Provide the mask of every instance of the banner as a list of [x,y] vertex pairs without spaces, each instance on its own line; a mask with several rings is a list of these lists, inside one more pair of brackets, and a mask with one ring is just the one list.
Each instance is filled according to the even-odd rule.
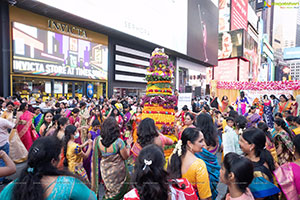
[[218,43],[218,59],[231,58],[238,57],[242,57],[243,55],[243,34],[244,36],[243,30],[237,30],[233,31],[223,32],[219,34]]
[[293,91],[291,90],[244,90],[246,96],[250,104],[255,100],[253,99],[259,98],[257,99],[263,98],[264,95],[268,95],[268,96],[271,101],[270,96],[271,94],[275,95],[278,99],[279,97],[279,96],[283,94],[287,96],[288,94],[293,95]]
[[93,84],[88,84],[87,87],[87,96],[88,98],[92,98],[94,94],[94,89]]
[[65,35],[45,30],[15,22],[14,21],[12,30],[13,34],[13,72],[16,73],[53,76],[65,77],[82,78],[103,80],[107,80],[108,52],[107,46],[80,39],[75,38]]
[[221,81],[237,81],[237,68],[238,58],[234,58],[236,59],[222,60],[221,59],[218,63],[218,66],[214,68],[214,80]]
[[248,14],[248,0],[232,0],[231,3],[231,30],[242,29],[248,30],[247,29],[248,21],[247,16],[248,18],[247,12]]
[[178,102],[178,110],[181,110],[185,105],[188,106],[189,110],[192,110],[191,101],[192,103],[192,93],[179,93]]

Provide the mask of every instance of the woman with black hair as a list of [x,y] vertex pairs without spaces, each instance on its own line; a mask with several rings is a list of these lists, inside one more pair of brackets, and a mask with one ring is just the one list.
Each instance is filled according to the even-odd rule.
[[280,187],[284,194],[287,200],[294,200],[299,199],[300,193],[300,135],[296,135],[293,140],[293,144],[295,148],[295,153],[294,153],[296,160],[293,162],[286,163],[281,166],[274,171],[274,174]]
[[245,94],[243,90],[242,92],[241,90],[240,95],[237,99],[235,103],[237,106],[237,111],[239,115],[244,115],[246,112],[246,108],[248,104],[249,106],[249,103],[247,97],[245,97]]
[[165,145],[172,145],[173,141],[169,138],[163,135],[158,132],[153,119],[149,118],[144,118],[141,122],[138,127],[137,135],[138,137],[137,142],[135,142],[131,150],[131,154],[133,161],[133,166],[135,161],[143,147],[144,147],[150,144],[155,144],[163,148],[164,148]]
[[92,124],[95,120],[99,121],[101,125],[103,122],[103,118],[100,107],[98,106],[94,108],[92,113],[90,115],[92,116],[89,123],[90,126],[89,131],[92,130],[93,127]]
[[272,173],[275,169],[274,161],[272,156],[269,151],[265,148],[266,138],[265,134],[260,129],[256,128],[250,128],[243,132],[243,133],[240,137],[239,142],[240,146],[246,157],[252,161],[254,168],[254,178],[252,182],[249,187],[254,197],[255,198],[272,199],[276,199],[276,195],[281,191],[273,184],[273,177]]
[[264,95],[263,98],[262,102],[261,102],[263,106],[263,118],[266,123],[267,123],[268,127],[273,128],[274,123],[273,114],[272,109],[273,111],[271,100],[270,101],[267,95]]
[[284,118],[285,116],[285,111],[287,111],[291,109],[291,105],[288,101],[288,98],[283,94],[281,95],[280,95],[279,110],[279,111],[283,116]]
[[42,136],[46,136],[48,132],[54,125],[53,119],[54,115],[53,115],[52,111],[47,111],[44,115],[44,121],[41,127],[40,126],[40,130],[39,134]]
[[212,117],[210,115],[203,113],[201,113],[197,118],[197,122],[196,124],[198,129],[203,133],[205,144],[206,144],[202,151],[195,154],[198,158],[202,159],[205,163],[208,171],[210,182],[210,186],[212,195],[212,199],[214,199],[218,196],[217,187],[219,180],[220,168],[220,164],[219,166],[216,154],[219,150],[221,145],[221,139],[217,134],[215,125],[214,125]]
[[292,130],[295,135],[299,135],[300,133],[300,117],[294,117],[295,128]]
[[[129,185],[127,182],[129,181],[129,176],[126,165],[125,160],[127,160],[129,156],[132,140],[130,137],[127,141],[127,146],[124,142],[120,137],[120,131],[117,123],[114,117],[108,117],[103,123],[101,127],[101,135],[95,139],[94,144],[93,150],[92,165],[92,172],[91,179],[93,191],[98,192],[99,176],[98,172],[100,167],[101,175],[103,181],[106,188],[105,195],[105,199],[121,199],[126,192],[128,191]],[[101,156],[100,166],[98,165],[99,156]]]
[[296,118],[297,114],[298,106],[299,106],[296,100],[292,94],[288,94],[287,99],[288,97],[288,101],[291,106],[290,110],[293,117],[294,115]]
[[220,111],[223,113],[228,112],[229,100],[227,96],[225,94],[222,98],[221,103],[221,107]]
[[120,112],[117,108],[114,107],[110,115],[112,118],[113,116],[116,121],[119,127],[121,135],[122,133],[123,135],[123,125],[124,125],[123,123],[124,121],[122,116]]
[[[65,167],[68,167],[69,171],[80,176],[87,182],[89,182],[88,179],[87,174],[84,168],[83,167],[83,159],[87,159],[90,154],[92,147],[93,142],[89,138],[84,144],[80,145],[74,142],[79,137],[79,133],[77,129],[74,125],[69,125],[65,128],[64,145],[64,158],[65,156],[64,163],[63,163]],[[85,153],[82,148],[86,146],[89,145]]]
[[261,121],[262,119],[260,115],[256,113],[257,107],[255,106],[251,106],[249,110],[249,112],[244,115],[247,119],[248,121],[247,128],[254,127],[255,127],[257,123]]
[[274,139],[276,150],[278,158],[278,164],[281,165],[287,162],[290,162],[294,160],[293,152],[293,148],[292,139],[294,136],[292,132],[287,127],[284,120],[282,119],[276,119],[275,122],[274,126],[275,128],[275,132],[273,137]]
[[145,147],[140,153],[137,160],[132,180],[134,183],[134,188],[130,191],[124,196],[124,200],[144,200],[148,199],[173,200],[182,200],[186,199],[193,200],[197,200],[198,198],[192,186],[187,179],[174,179],[168,180],[168,173],[164,170],[165,163],[165,159],[164,154],[161,148],[154,144],[152,144]]
[[249,185],[252,181],[254,176],[253,175],[253,166],[252,162],[248,159],[235,153],[228,153],[224,158],[223,165],[221,169],[220,175],[220,179],[222,183],[226,184],[228,186],[229,194],[227,194],[226,199],[227,200],[232,200],[230,199],[239,200],[254,200],[254,198],[251,192],[248,187]]
[[269,128],[266,123],[262,122],[259,122],[257,126],[257,128],[261,129],[264,133],[266,137],[266,149],[270,152],[273,157],[275,164],[275,165],[279,165],[276,163],[278,163],[278,159],[276,149],[274,140],[269,130]]
[[57,137],[61,140],[62,140],[65,134],[65,129],[69,124],[69,119],[65,117],[61,117],[58,121],[56,130],[54,131],[53,135]]
[[270,95],[270,97],[272,100],[273,114],[273,118],[275,118],[275,114],[279,111],[279,102],[280,102],[278,98],[274,95],[272,95],[274,94]]
[[61,142],[57,137],[50,136],[37,139],[33,144],[29,151],[27,166],[22,171],[20,176],[12,183],[7,186],[0,194],[0,199],[27,200],[33,200],[56,199],[65,200],[72,199],[76,200],[85,199],[96,199],[95,193],[92,191],[84,184],[72,174],[70,172],[58,170],[56,167],[59,161],[59,156],[62,147]]
[[70,117],[69,116],[69,120],[70,124],[76,126],[78,128],[80,125],[80,119],[79,114],[80,110],[78,108],[74,108],[72,111],[72,113]]
[[29,150],[29,149],[38,136],[33,126],[32,121],[34,114],[29,111],[28,110],[28,104],[26,103],[22,103],[19,109],[20,112],[17,114],[17,118],[16,122],[17,126],[17,130],[20,138],[27,150]]
[[39,135],[40,126],[41,127],[44,121],[44,115],[41,111],[41,108],[37,107],[36,106],[34,114],[36,115],[33,118],[33,123],[36,131]]
[[180,130],[178,134],[178,139],[182,138],[181,137],[181,135],[185,128],[197,128],[194,125],[194,116],[189,112],[188,111],[185,115],[184,121],[184,125],[180,128]]
[[205,142],[203,134],[199,130],[192,128],[186,128],[183,132],[181,139],[177,143],[169,161],[168,166],[168,172],[172,178],[185,178],[192,183],[194,188],[197,192],[200,199],[208,199],[212,196],[210,187],[210,183],[206,165],[204,161],[196,157],[194,153],[202,152],[204,145],[205,147]]

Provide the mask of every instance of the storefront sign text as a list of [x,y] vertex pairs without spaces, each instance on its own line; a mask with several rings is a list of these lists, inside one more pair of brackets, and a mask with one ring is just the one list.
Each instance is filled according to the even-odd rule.
[[40,62],[36,62],[19,60],[14,60],[13,62],[13,66],[14,72],[20,72],[24,73],[29,72],[32,74],[41,75],[53,75],[57,76],[66,75],[74,77],[94,77],[94,76],[98,77],[102,77],[101,71],[88,69],[77,68],[73,68],[69,66],[58,65],[54,64],[49,64]]
[[69,33],[73,35],[79,36],[85,38],[87,38],[87,34],[86,31],[79,28],[71,25],[58,22],[57,22],[53,20],[49,19],[48,22],[48,27],[53,30],[57,30],[62,32]]

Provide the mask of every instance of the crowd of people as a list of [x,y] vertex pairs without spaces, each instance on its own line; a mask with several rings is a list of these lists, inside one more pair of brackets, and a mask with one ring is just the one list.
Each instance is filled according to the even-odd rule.
[[[191,104],[179,109],[175,107],[175,118],[174,127],[168,131],[177,138],[175,142],[158,130],[153,119],[149,118],[142,119],[143,104],[138,97],[122,97],[83,99],[62,97],[58,99],[52,98],[45,101],[40,98],[25,98],[9,97],[0,99],[0,184],[8,184],[0,194],[0,199],[97,199],[101,194],[99,190],[101,183],[104,187],[104,199],[170,199],[174,200],[191,199],[220,199],[217,187],[221,182],[228,187],[227,195],[220,197],[227,199],[298,199],[300,192],[300,140],[300,120],[298,103],[292,95],[279,97],[266,95],[250,104],[243,91],[235,102],[231,103],[226,95],[219,99],[213,91],[210,98],[199,101],[194,98]],[[15,164],[26,162],[26,166],[15,180],[5,178],[16,172]],[[168,157],[163,153],[170,148],[173,153]],[[217,160],[222,153],[222,161]]]

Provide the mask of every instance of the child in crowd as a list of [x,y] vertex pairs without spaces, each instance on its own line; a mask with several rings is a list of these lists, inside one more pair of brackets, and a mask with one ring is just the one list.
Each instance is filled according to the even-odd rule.
[[234,128],[234,119],[232,117],[228,117],[226,120],[227,125],[224,130],[225,131],[223,135],[222,134],[223,145],[223,149],[224,157],[227,153],[232,152],[236,152],[234,147],[235,147],[234,143],[236,143],[238,146],[238,136],[235,131]]
[[226,200],[254,200],[254,198],[248,187],[249,185],[252,181],[254,176],[253,173],[253,166],[252,162],[248,159],[235,153],[228,153],[224,158],[224,162],[220,172],[220,178],[221,182],[222,182],[228,186],[229,193],[226,196]]

